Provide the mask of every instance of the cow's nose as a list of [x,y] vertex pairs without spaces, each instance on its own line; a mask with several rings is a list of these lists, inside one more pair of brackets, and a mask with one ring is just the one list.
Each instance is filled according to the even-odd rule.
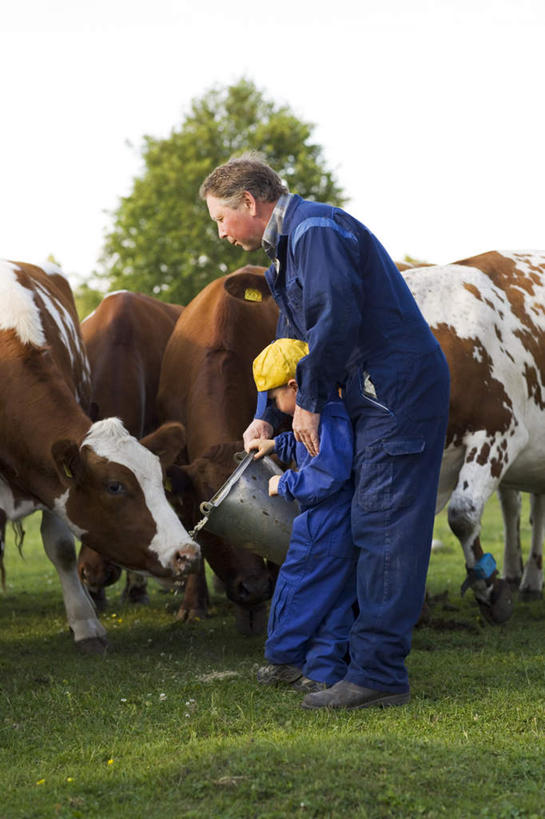
[[194,543],[187,543],[176,552],[173,560],[174,566],[174,572],[177,577],[184,576],[191,573],[198,572],[201,559],[201,554],[199,546]]

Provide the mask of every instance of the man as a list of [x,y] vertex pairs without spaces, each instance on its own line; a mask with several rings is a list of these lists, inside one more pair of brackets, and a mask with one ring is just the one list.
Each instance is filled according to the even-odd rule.
[[[396,266],[373,233],[343,210],[290,195],[277,174],[255,155],[249,154],[218,167],[204,181],[200,191],[221,237],[249,251],[262,246],[273,262],[266,275],[269,287],[281,310],[277,335],[306,341],[311,351],[297,364],[297,405],[293,418],[293,433],[313,457],[319,451],[318,430],[320,412],[333,388],[340,388],[355,431],[354,471],[355,489],[351,513],[352,535],[359,550],[357,577],[359,613],[350,635],[350,664],[345,678],[326,690],[306,695],[303,707],[359,708],[374,705],[401,705],[410,699],[405,659],[410,650],[412,631],[421,611],[431,544],[438,480],[448,414],[449,374],[444,356]],[[253,421],[245,434],[245,443],[252,438],[271,438],[274,418],[269,409]]]

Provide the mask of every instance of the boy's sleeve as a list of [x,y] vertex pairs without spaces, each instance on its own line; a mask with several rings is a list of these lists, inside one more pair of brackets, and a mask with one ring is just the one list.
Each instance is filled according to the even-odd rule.
[[312,458],[298,471],[289,470],[281,476],[278,487],[279,494],[289,501],[294,499],[306,506],[314,506],[340,489],[351,476],[353,457],[353,434],[352,425],[348,417],[343,414],[335,417],[333,423],[322,423],[320,431],[320,450],[318,455]]
[[293,433],[289,431],[279,435],[274,438],[275,446],[274,452],[282,462],[288,464],[295,459],[296,442]]

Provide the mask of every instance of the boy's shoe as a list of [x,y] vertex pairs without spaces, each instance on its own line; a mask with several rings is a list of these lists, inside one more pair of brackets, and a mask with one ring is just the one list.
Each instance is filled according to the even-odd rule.
[[258,669],[257,674],[257,682],[264,684],[284,684],[289,685],[302,677],[302,671],[295,666],[287,664],[268,664]]
[[307,694],[322,691],[328,687],[326,683],[314,680],[311,679],[305,676],[301,676],[300,678],[291,683],[290,687],[294,690]]
[[356,709],[377,706],[384,707],[402,705],[408,703],[410,699],[410,692],[397,693],[384,692],[360,686],[342,679],[326,691],[308,694],[303,700],[301,704],[303,708],[311,709],[320,708],[339,708]]

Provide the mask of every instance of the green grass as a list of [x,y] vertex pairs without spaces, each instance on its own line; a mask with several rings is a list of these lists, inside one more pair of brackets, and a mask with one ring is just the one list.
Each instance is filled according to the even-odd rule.
[[[411,705],[396,709],[322,713],[301,710],[299,693],[259,686],[253,678],[262,657],[263,639],[238,636],[229,602],[215,596],[212,617],[189,626],[173,619],[178,600],[152,586],[150,607],[131,608],[119,606],[120,584],[109,591],[110,607],[102,618],[109,632],[110,648],[105,658],[78,656],[67,631],[58,580],[37,539],[38,517],[26,520],[27,537],[22,560],[11,540],[7,553],[8,589],[0,598],[2,645],[0,656],[0,817],[19,817],[260,817],[533,817],[545,816],[543,762],[545,755],[545,603],[517,604],[511,621],[497,628],[483,623],[470,592],[461,600],[458,589],[464,577],[463,557],[441,514],[435,532],[446,548],[432,555],[428,584],[430,595],[449,594],[433,606],[431,625],[416,630],[409,662],[412,690]],[[487,506],[484,523],[485,545],[501,564],[502,526],[496,499]],[[528,544],[528,526],[522,536]]]

